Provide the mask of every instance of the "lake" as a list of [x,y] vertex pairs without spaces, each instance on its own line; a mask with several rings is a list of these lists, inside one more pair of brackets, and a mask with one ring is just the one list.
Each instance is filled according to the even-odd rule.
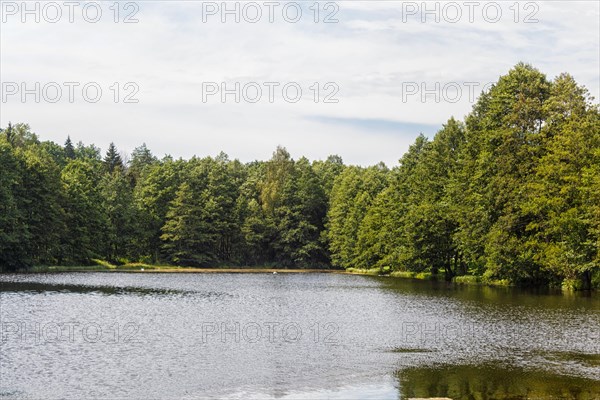
[[454,399],[551,398],[600,399],[600,301],[597,294],[563,294],[559,292],[457,285],[382,277],[319,273],[305,274],[151,273],[60,273],[52,274],[0,274],[0,399],[58,399],[109,398],[164,399],[181,398],[272,399],[391,399],[421,397],[449,397]]

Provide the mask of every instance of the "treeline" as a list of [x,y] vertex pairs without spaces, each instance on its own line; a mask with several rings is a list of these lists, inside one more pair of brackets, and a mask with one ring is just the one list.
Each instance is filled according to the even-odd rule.
[[465,274],[487,280],[504,279],[513,283],[534,285],[578,282],[588,288],[600,270],[600,111],[585,89],[564,73],[552,81],[529,65],[519,64],[481,96],[464,122],[450,119],[431,141],[421,135],[392,170],[381,164],[367,168],[344,165],[337,155],[323,161],[293,160],[284,148],[277,148],[270,160],[244,164],[221,153],[216,157],[176,159],[167,156],[159,160],[143,144],[124,160],[112,143],[105,155],[93,146],[40,142],[24,123],[9,127],[0,133],[0,265],[7,270],[42,264],[82,264],[98,258],[120,263],[135,261],[205,267],[224,265],[274,265],[294,268],[315,267],[357,268],[429,273],[448,279]]
[[216,157],[177,159],[168,156],[159,161],[145,145],[137,148],[126,162],[112,143],[103,158],[97,147],[72,144],[69,138],[63,147],[51,142],[40,142],[27,125],[18,124],[3,131],[0,140],[0,164],[2,172],[0,188],[0,264],[9,269],[38,265],[80,265],[98,259],[119,263],[137,261],[201,267],[223,265],[278,265],[288,267],[322,267],[330,265],[323,234],[329,192],[343,165],[339,156],[311,163],[305,158],[294,161],[285,149],[278,147],[270,161],[243,164],[222,153]]
[[331,197],[327,232],[334,266],[366,268],[377,267],[400,271],[427,272],[450,279],[462,275],[476,275],[486,282],[501,279],[525,285],[560,284],[590,286],[600,267],[600,114],[586,90],[578,85],[571,76],[564,74],[551,81],[531,66],[519,64],[481,96],[463,123],[451,118],[431,141],[420,135],[401,160],[399,166],[388,172],[383,168],[346,168],[335,182]]

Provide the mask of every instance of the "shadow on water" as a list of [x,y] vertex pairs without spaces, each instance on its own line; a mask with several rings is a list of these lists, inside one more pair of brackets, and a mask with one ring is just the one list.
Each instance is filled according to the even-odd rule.
[[569,351],[538,351],[539,355],[540,355],[551,361],[558,362],[578,363],[586,366],[592,368],[600,368],[600,354],[594,354],[580,353]]
[[547,308],[582,307],[588,309],[600,309],[600,293],[587,291],[575,292],[563,291],[551,288],[526,288],[459,284],[442,281],[435,281],[404,279],[388,277],[368,277],[380,281],[383,287],[400,293],[432,297],[451,297],[460,300],[474,301],[482,303],[539,307]]
[[139,294],[137,295],[164,295],[183,294],[187,292],[183,291],[151,288],[133,287],[97,286],[91,286],[71,284],[39,283],[40,282],[0,282],[0,292],[15,292],[52,293],[72,293],[85,294],[96,293],[108,295]]
[[555,374],[540,370],[532,370],[492,364],[475,365],[437,366],[409,368],[396,372],[400,385],[401,399],[439,397],[457,400],[519,399],[565,399],[590,400],[600,398],[600,381],[589,379]]

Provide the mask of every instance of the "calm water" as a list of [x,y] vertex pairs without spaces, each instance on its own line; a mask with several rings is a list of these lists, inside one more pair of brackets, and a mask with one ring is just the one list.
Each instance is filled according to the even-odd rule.
[[141,399],[202,398],[290,398],[388,399],[443,396],[459,399],[516,398],[600,398],[600,302],[596,294],[592,297],[451,285],[377,277],[328,274],[186,274],[66,273],[56,274],[0,275],[0,347],[0,398],[71,398],[137,398]]

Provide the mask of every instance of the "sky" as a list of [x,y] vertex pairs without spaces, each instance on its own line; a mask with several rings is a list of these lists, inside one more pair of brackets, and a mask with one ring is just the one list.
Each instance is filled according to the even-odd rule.
[[158,157],[168,154],[177,157],[217,155],[221,150],[243,162],[269,158],[278,144],[287,148],[294,158],[324,159],[331,154],[340,155],[347,164],[371,165],[381,161],[393,167],[420,133],[432,137],[451,116],[461,119],[469,112],[479,93],[520,61],[531,64],[552,78],[567,71],[597,99],[600,94],[600,2],[593,1],[449,2],[356,1],[238,2],[165,1],[79,2],[15,2],[1,0],[0,33],[0,126],[25,121],[41,139],[63,143],[69,134],[73,141],[93,144],[105,151],[111,141],[126,154],[144,142]]

